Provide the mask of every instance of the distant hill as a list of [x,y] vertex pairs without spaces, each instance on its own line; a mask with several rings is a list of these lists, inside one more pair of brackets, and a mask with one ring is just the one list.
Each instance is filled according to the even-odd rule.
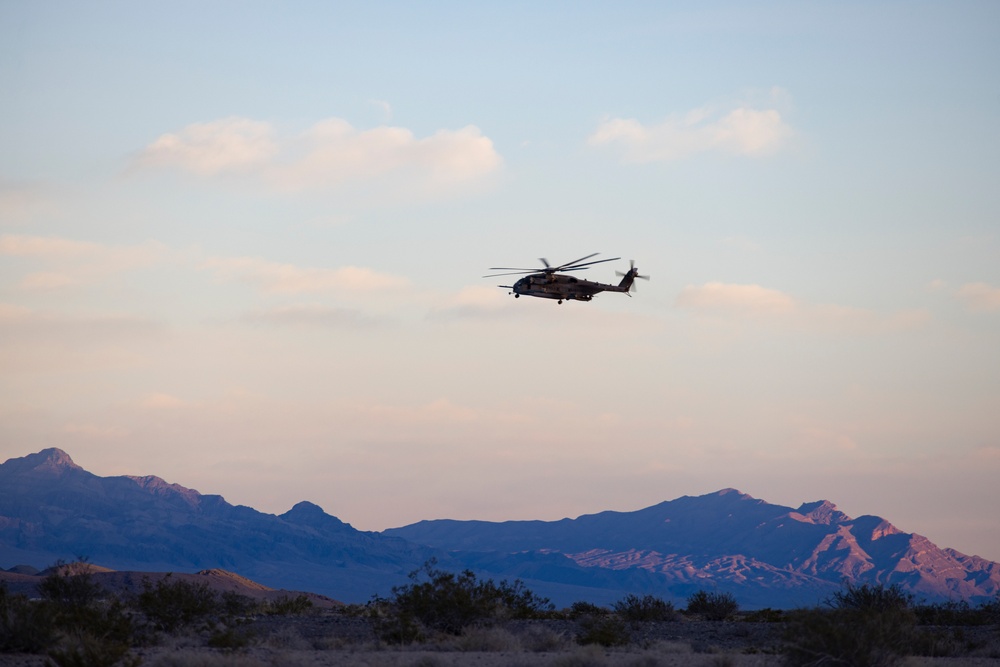
[[53,448],[0,464],[0,565],[28,564],[42,569],[58,559],[72,561],[81,557],[116,570],[195,572],[208,569],[225,569],[274,587],[316,592],[345,601],[367,601],[374,592],[387,593],[391,587],[407,581],[406,575],[438,551],[397,538],[358,530],[304,501],[278,517],[243,506],[233,506],[217,495],[205,495],[155,477],[98,477],[78,467],[64,451]]
[[348,602],[365,602],[374,594],[386,595],[431,557],[447,570],[471,569],[484,578],[523,580],[531,589],[563,607],[578,599],[607,604],[629,593],[649,593],[679,602],[699,588],[732,591],[744,607],[785,607],[817,603],[846,581],[898,583],[921,598],[981,600],[1000,591],[1000,564],[939,548],[922,536],[902,532],[878,516],[849,517],[824,500],[793,509],[770,504],[730,489],[698,497],[683,497],[634,512],[606,512],[558,521],[425,521],[380,533],[359,531],[307,501],[281,515],[268,514],[153,477],[99,477],[81,469],[64,451],[53,448],[0,464],[0,566],[27,565],[8,577],[31,576],[31,567],[41,570],[59,559],[69,561],[82,557],[115,570],[191,573],[219,568],[277,589],[310,591]]
[[0,570],[0,581],[12,594],[25,594],[31,597],[38,597],[38,587],[49,574],[57,572],[61,575],[70,575],[83,571],[89,574],[92,582],[104,590],[118,594],[125,593],[137,594],[142,591],[146,583],[154,584],[169,577],[170,581],[181,581],[196,585],[203,585],[217,593],[233,593],[258,601],[274,601],[305,596],[315,607],[322,608],[341,606],[341,602],[314,593],[273,589],[231,572],[219,569],[205,570],[195,573],[176,573],[116,571],[86,563],[77,562],[55,568],[32,572],[35,568],[14,567],[7,570]]
[[843,581],[897,584],[924,600],[964,599],[974,601],[990,598],[1000,592],[1000,564],[939,547],[923,536],[903,532],[876,515],[850,518],[827,500],[804,504],[797,509],[770,504],[730,488],[714,493],[696,497],[687,496],[633,512],[606,512],[558,521],[514,521],[500,523],[444,520],[424,521],[384,532],[427,546],[466,552],[541,552],[564,555],[582,567],[654,573],[661,586],[681,598],[701,588],[721,588],[758,604],[780,605],[782,600],[817,601],[842,585]]

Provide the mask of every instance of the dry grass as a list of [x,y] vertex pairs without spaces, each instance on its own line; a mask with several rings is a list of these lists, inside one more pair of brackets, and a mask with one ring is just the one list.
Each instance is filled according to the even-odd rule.
[[484,667],[778,667],[781,663],[780,656],[754,656],[730,654],[710,655],[681,652],[660,653],[657,649],[634,650],[608,649],[592,646],[568,648],[559,652],[543,653],[530,653],[522,651],[429,651],[424,648],[387,650],[291,651],[255,649],[245,653],[224,654],[201,651],[187,651],[163,655],[149,656],[145,664],[151,667],[349,667],[462,667],[468,665]]

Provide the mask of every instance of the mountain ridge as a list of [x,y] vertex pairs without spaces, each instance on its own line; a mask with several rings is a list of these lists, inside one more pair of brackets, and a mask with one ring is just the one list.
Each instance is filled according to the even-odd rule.
[[804,503],[797,508],[775,505],[729,488],[700,496],[684,496],[635,511],[608,511],[551,521],[486,521],[428,520],[379,532],[360,531],[310,501],[301,501],[281,515],[268,514],[149,475],[99,477],[79,467],[64,450],[50,448],[0,464],[0,560],[9,566],[24,562],[41,569],[57,559],[69,560],[80,555],[118,570],[194,571],[225,569],[275,588],[307,590],[350,602],[364,602],[374,594],[385,595],[431,557],[448,570],[469,569],[489,578],[522,579],[530,588],[560,604],[583,600],[607,604],[629,593],[652,594],[678,601],[705,587],[734,593],[745,607],[815,605],[845,582],[897,583],[920,597],[932,600],[990,598],[1000,590],[1000,564],[935,546],[928,538],[904,532],[877,515],[851,518],[826,499]]

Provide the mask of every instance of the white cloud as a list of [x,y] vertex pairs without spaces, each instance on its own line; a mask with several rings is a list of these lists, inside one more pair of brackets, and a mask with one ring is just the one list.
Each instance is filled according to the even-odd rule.
[[934,279],[927,284],[926,289],[930,292],[939,292],[945,288],[947,284],[944,280],[940,279]]
[[48,291],[59,290],[75,286],[79,283],[78,279],[64,273],[52,272],[36,272],[25,275],[20,282],[19,286],[27,290],[34,291]]
[[468,286],[461,289],[458,293],[449,296],[431,310],[431,316],[435,318],[476,318],[491,317],[508,313],[512,306],[510,297],[506,292],[496,287],[476,286]]
[[230,117],[220,120],[189,125],[177,133],[163,134],[140,153],[135,164],[141,167],[172,166],[203,176],[211,176],[226,172],[246,170],[262,165],[278,153],[278,145],[272,137],[273,131],[268,123],[237,117]]
[[831,304],[811,304],[800,301],[783,292],[753,284],[732,284],[717,282],[710,282],[700,286],[689,285],[682,289],[674,301],[677,307],[694,312],[733,318],[751,318],[763,321],[777,322],[795,329],[829,333],[875,333],[913,329],[922,326],[931,316],[924,310],[903,310],[886,315],[867,309]]
[[958,298],[963,301],[969,310],[979,312],[988,312],[1000,310],[1000,287],[994,287],[985,283],[969,283],[962,286],[956,293]]
[[384,100],[371,99],[368,103],[378,108],[382,112],[384,119],[391,119],[392,115],[392,110],[391,106],[389,102]]
[[139,402],[139,405],[144,408],[157,410],[172,409],[182,407],[186,405],[185,401],[173,395],[161,392],[157,392],[148,395]]
[[167,330],[162,323],[145,318],[125,315],[106,315],[102,314],[72,315],[54,314],[10,304],[0,304],[0,322],[3,326],[0,332],[4,340],[13,340],[26,343],[41,343],[52,341],[73,345],[83,341],[114,342],[135,338],[145,338],[162,335]]
[[682,159],[695,154],[713,151],[755,157],[772,154],[786,145],[793,132],[777,109],[758,109],[747,107],[739,107],[722,114],[713,113],[709,108],[696,109],[679,116],[670,116],[658,124],[645,125],[634,119],[613,118],[603,121],[588,139],[590,146],[617,148],[621,153],[623,161],[641,163]]
[[207,177],[237,172],[250,173],[267,186],[285,191],[328,188],[402,177],[410,190],[435,191],[480,180],[500,169],[502,161],[491,140],[472,125],[456,130],[441,129],[429,137],[418,138],[407,128],[383,126],[361,131],[343,119],[331,118],[319,122],[298,137],[278,138],[269,123],[239,118],[190,125],[176,133],[163,135],[142,151],[135,162],[136,167],[167,166]]
[[378,324],[377,320],[356,309],[344,308],[336,308],[315,304],[294,304],[286,306],[254,311],[245,314],[241,317],[242,321],[253,324],[265,324],[283,326],[298,326],[349,329],[369,328]]
[[169,255],[168,247],[158,242],[151,242],[130,246],[115,246],[55,237],[16,235],[2,235],[0,239],[0,255],[28,258],[45,264],[50,270],[29,273],[20,280],[19,287],[30,290],[52,290],[75,286],[111,274],[152,266]]
[[47,189],[35,184],[13,183],[0,178],[0,225],[20,225],[31,222],[39,216],[56,211],[58,208],[50,198]]
[[234,258],[216,257],[205,260],[204,267],[214,272],[217,278],[224,281],[241,280],[258,286],[264,293],[291,294],[307,292],[330,291],[364,292],[406,288],[409,283],[405,278],[377,272],[367,268],[349,266],[336,269],[301,267],[291,264],[284,264],[251,257]]
[[699,286],[689,285],[682,289],[675,302],[681,308],[696,310],[733,311],[752,314],[786,314],[795,310],[796,306],[795,300],[785,293],[755,285],[728,284],[719,282],[712,282]]
[[65,314],[48,312],[7,304],[0,304],[0,373],[64,373],[68,371],[91,370],[106,374],[117,368],[135,368],[149,364],[149,350],[161,343],[169,333],[169,328],[162,322],[142,317],[114,314]]
[[131,434],[127,429],[114,425],[105,425],[101,424],[72,422],[67,424],[63,428],[63,432],[69,435],[80,437],[85,440],[121,440],[129,437]]

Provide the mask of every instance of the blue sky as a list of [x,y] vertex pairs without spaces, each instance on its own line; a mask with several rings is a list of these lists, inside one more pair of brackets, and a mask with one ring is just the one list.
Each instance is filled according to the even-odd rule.
[[[304,498],[362,529],[381,529],[425,518],[554,519],[607,509],[628,510],[729,486],[782,505],[829,499],[850,515],[877,514],[946,546],[1000,561],[1000,344],[1000,78],[1000,10],[995,3],[410,3],[4,3],[0,10],[0,458],[58,445],[95,474],[150,474],[267,511],[282,512]],[[586,277],[607,282],[632,259],[648,275],[633,299],[606,293],[588,304],[512,298],[483,276],[491,267],[567,261],[593,252],[623,260],[593,267]]]

